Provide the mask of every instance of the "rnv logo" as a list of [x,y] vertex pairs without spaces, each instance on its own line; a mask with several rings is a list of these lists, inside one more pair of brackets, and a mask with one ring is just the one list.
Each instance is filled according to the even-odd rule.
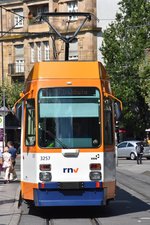
[[63,173],[77,173],[79,169],[80,168],[74,168],[76,169],[70,168],[63,168]]

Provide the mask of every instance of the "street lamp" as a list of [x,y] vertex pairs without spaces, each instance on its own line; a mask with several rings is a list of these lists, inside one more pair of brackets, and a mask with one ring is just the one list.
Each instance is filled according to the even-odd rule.
[[[7,115],[8,111],[7,107],[5,105],[5,96],[4,81],[4,63],[3,48],[3,40],[1,43],[1,67],[2,83],[2,107],[0,109],[0,115],[2,116],[1,119],[1,140],[3,136],[3,149],[5,145],[5,132],[6,134],[5,129],[5,116]],[[2,18],[3,20],[2,15],[2,7],[0,7],[1,9],[1,36],[3,36],[3,27]]]

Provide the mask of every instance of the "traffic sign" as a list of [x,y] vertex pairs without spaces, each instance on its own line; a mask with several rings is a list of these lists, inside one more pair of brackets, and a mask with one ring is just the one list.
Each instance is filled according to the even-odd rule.
[[3,124],[4,126],[3,121],[3,116],[0,116],[0,128],[3,128]]

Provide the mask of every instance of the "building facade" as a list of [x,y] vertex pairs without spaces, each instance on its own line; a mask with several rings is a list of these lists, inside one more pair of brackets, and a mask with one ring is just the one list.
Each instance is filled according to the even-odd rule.
[[[26,78],[34,63],[38,61],[64,60],[65,48],[65,43],[58,37],[54,34],[49,26],[45,21],[38,19],[38,17],[41,13],[48,12],[89,12],[96,16],[90,21],[87,21],[76,38],[70,45],[69,54],[69,60],[95,60],[104,61],[100,51],[100,48],[102,44],[102,36],[103,32],[111,22],[115,20],[115,15],[118,10],[118,4],[119,0],[45,0],[0,0],[0,24],[1,36],[0,40],[3,45],[3,57],[5,61],[4,65],[3,76],[11,81],[15,81],[17,80],[23,82]],[[82,22],[84,18],[78,18],[73,16],[71,17],[59,17],[48,18],[52,25],[63,35],[73,35]],[[29,33],[39,33],[39,35],[29,35]],[[2,66],[0,62],[0,71],[2,71]],[[0,75],[0,83],[2,79],[2,75]],[[1,48],[0,52],[2,52]]]
[[[64,60],[65,48],[65,43],[57,36],[53,32],[48,24],[43,20],[38,19],[40,14],[46,12],[90,12],[96,16],[96,0],[25,0],[1,0],[0,3],[1,9],[1,20],[0,24],[1,36],[0,41],[2,42],[0,52],[2,52],[2,43],[3,45],[3,79],[9,79],[10,81],[17,81],[23,82],[26,78],[34,63],[42,61]],[[91,21],[87,21],[77,36],[70,45],[69,52],[69,60],[97,60],[97,34],[101,28],[97,26],[97,22],[94,16]],[[78,18],[74,15],[69,17],[57,17],[47,18],[52,25],[64,36],[68,35],[72,36],[84,19],[83,17]],[[0,71],[2,71],[2,66],[0,62]],[[35,34],[39,32],[39,35]]]

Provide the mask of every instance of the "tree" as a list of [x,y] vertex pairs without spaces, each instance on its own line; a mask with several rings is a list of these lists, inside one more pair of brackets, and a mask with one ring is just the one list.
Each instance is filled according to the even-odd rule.
[[[104,31],[104,39],[103,44],[101,49],[107,69],[110,75],[113,90],[114,90],[118,98],[122,99],[123,105],[123,117],[122,121],[123,125],[128,131],[129,136],[140,137],[143,135],[145,128],[149,122],[150,118],[149,116],[148,105],[142,92],[144,87],[141,85],[141,81],[139,65],[140,65],[142,60],[144,60],[144,50],[150,46],[149,36],[150,26],[150,2],[145,0],[123,0],[119,3],[120,7],[120,12],[116,14],[116,21],[109,25],[108,29]],[[145,73],[143,76],[147,77]]]
[[139,73],[142,90],[142,94],[145,99],[145,101],[148,105],[150,110],[150,51],[149,51],[150,49],[148,49],[148,52],[146,49],[146,55],[144,61],[143,59],[139,67]]
[[3,93],[5,93],[5,102],[6,106],[10,109],[12,109],[12,108],[17,100],[20,98],[19,95],[22,92],[23,88],[23,84],[21,83],[16,82],[11,84],[7,82],[2,86],[4,87],[0,86],[0,104],[2,107],[3,103]]

